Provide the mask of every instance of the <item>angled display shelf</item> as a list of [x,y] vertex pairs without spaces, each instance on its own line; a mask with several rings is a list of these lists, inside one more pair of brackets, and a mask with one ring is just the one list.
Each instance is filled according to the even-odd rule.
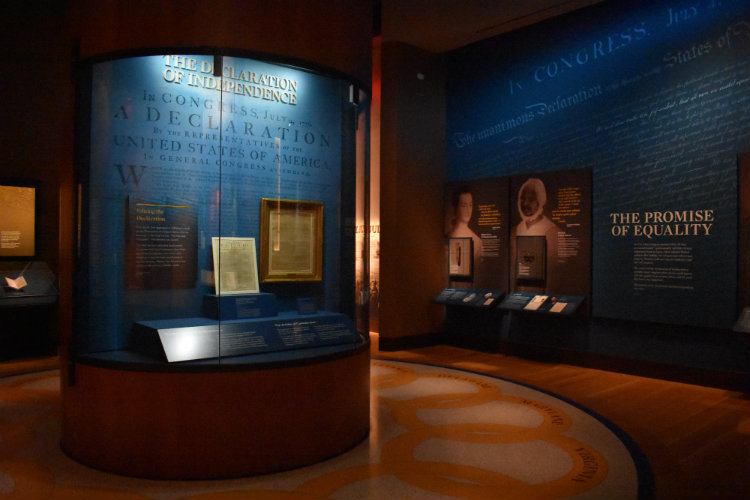
[[524,292],[512,292],[500,303],[499,307],[504,310],[511,311],[520,311],[532,313],[556,315],[568,316],[574,314],[584,302],[585,297],[581,296],[552,294],[543,294]]

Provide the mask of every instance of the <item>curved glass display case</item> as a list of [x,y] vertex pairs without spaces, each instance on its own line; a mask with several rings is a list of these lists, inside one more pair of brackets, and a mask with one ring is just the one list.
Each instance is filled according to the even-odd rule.
[[366,328],[367,296],[357,292],[359,283],[367,283],[367,239],[354,228],[367,224],[368,158],[367,152],[369,113],[366,95],[344,77],[217,52],[216,53],[143,55],[93,61],[83,64],[78,85],[78,219],[74,334],[65,354],[61,445],[69,456],[96,468],[126,475],[164,479],[202,479],[262,474],[310,464],[344,452],[366,437],[369,431],[369,338]]
[[367,243],[354,227],[367,225],[367,144],[369,116],[367,95],[344,78],[297,67],[216,53],[164,54],[98,60],[85,64],[80,84],[79,188],[74,345],[73,357],[109,360],[158,360],[168,363],[198,360],[235,363],[238,356],[332,346],[356,345],[366,341],[356,325],[367,325],[356,283],[367,283]]

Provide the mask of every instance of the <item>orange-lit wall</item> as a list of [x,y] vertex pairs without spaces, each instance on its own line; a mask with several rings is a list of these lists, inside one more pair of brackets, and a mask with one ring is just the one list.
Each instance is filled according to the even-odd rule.
[[72,34],[80,40],[80,54],[82,58],[115,51],[160,47],[218,47],[240,49],[316,64],[352,77],[369,87],[371,65],[370,58],[373,10],[370,2],[343,0],[281,0],[270,2],[252,2],[237,0],[80,0],[72,3]]

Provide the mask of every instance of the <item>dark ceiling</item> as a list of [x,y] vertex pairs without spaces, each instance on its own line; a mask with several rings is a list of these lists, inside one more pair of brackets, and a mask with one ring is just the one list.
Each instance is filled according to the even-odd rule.
[[438,53],[450,50],[509,31],[513,30],[590,5],[597,3],[603,0],[381,0],[381,32],[383,42],[396,41],[403,42],[426,50]]

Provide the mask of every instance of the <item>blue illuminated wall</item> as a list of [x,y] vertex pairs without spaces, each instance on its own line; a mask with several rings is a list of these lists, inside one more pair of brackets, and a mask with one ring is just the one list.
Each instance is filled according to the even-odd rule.
[[592,311],[595,316],[726,328],[736,320],[737,248],[737,154],[750,149],[750,4],[745,0],[668,1],[606,2],[541,24],[453,51],[447,55],[447,164],[449,181],[589,167],[593,170]]
[[[276,198],[322,202],[324,206],[324,273],[322,285],[304,291],[315,295],[320,309],[338,310],[339,296],[342,147],[342,111],[349,89],[348,83],[305,71],[244,58],[226,57],[218,59],[208,55],[170,56],[159,55],[107,61],[92,65],[90,155],[88,168],[82,177],[84,187],[84,247],[88,277],[81,291],[86,294],[88,339],[82,341],[84,350],[96,351],[122,348],[127,342],[133,321],[200,316],[203,295],[213,293],[211,240],[214,236],[255,238],[259,257],[261,198]],[[124,263],[134,257],[126,244],[126,228],[138,203],[170,207],[157,216],[171,217],[194,230],[195,254],[174,269],[189,276],[160,283],[152,278],[145,286],[132,286],[124,274],[128,268]]]

